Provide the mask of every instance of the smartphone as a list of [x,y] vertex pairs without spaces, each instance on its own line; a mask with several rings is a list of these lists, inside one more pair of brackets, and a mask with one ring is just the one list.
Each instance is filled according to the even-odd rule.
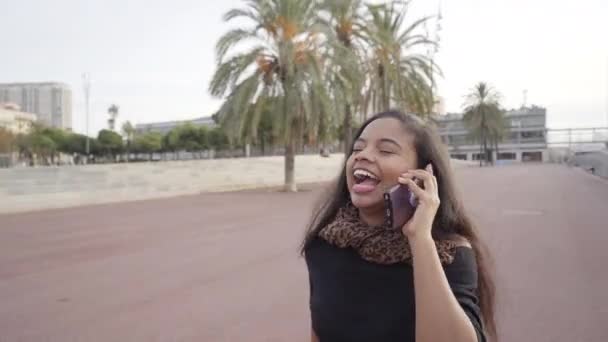
[[417,205],[417,201],[414,194],[410,191],[408,187],[404,185],[398,184],[393,187],[384,193],[384,197],[386,210],[386,220],[388,225],[396,229],[402,227],[413,215]]

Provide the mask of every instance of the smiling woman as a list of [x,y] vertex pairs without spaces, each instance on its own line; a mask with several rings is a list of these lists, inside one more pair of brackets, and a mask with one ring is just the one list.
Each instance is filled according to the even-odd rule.
[[[302,247],[308,265],[310,285],[310,304],[313,341],[484,341],[495,336],[494,309],[494,288],[487,262],[487,252],[457,196],[447,154],[433,128],[415,116],[390,111],[377,114],[364,123],[357,133],[338,181],[313,216]],[[394,229],[386,224],[384,192],[398,184],[402,184],[415,194],[418,204],[412,218],[400,229]]]

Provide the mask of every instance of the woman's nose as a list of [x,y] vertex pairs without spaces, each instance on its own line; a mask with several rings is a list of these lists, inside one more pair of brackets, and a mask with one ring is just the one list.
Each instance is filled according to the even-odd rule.
[[364,160],[369,162],[373,162],[374,160],[372,153],[369,152],[367,148],[362,150],[355,155],[355,160],[356,162]]

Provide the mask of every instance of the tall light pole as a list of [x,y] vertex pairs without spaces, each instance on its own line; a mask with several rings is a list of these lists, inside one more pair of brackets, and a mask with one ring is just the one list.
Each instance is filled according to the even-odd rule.
[[85,99],[85,103],[86,125],[86,152],[87,160],[90,153],[89,129],[89,107],[90,85],[90,75],[87,73],[83,73],[82,77],[83,81],[83,87]]
[[[429,111],[431,115],[435,114],[439,114],[439,101],[435,99],[437,88],[435,80],[434,73],[435,56],[439,49],[440,37],[442,15],[441,8],[441,1],[439,1],[438,8],[436,18],[434,36],[434,42],[435,44],[431,47],[427,48],[427,57],[430,62],[430,72],[431,90],[430,88],[431,96],[431,107]],[[429,29],[426,22],[424,22],[424,27],[426,38],[430,37]],[[436,108],[437,112],[435,113]]]

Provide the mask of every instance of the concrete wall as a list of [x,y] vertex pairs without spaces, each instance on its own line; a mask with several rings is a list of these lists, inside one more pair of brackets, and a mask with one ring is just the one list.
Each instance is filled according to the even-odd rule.
[[[180,195],[281,186],[284,182],[284,157],[261,157],[254,158],[176,161],[145,163],[126,163],[116,164],[0,169],[0,213],[17,212],[115,202],[167,197]],[[296,157],[296,181],[301,184],[330,181],[338,175],[343,162],[343,154],[335,154],[326,159],[316,155],[301,155]],[[474,166],[476,162],[452,161],[452,165],[456,167]]]
[[[212,191],[224,191],[263,187],[281,186],[284,181],[283,157],[263,157],[263,158],[207,160],[95,165],[0,169],[0,213],[24,211],[123,201],[164,197]],[[338,175],[343,158],[338,154],[325,159],[317,155],[305,155],[296,157],[296,179],[298,183],[305,183],[327,181]]]
[[570,163],[574,165],[582,168],[592,173],[601,177],[608,178],[608,151],[599,151],[597,152],[592,152],[583,154],[579,154],[572,157]]

